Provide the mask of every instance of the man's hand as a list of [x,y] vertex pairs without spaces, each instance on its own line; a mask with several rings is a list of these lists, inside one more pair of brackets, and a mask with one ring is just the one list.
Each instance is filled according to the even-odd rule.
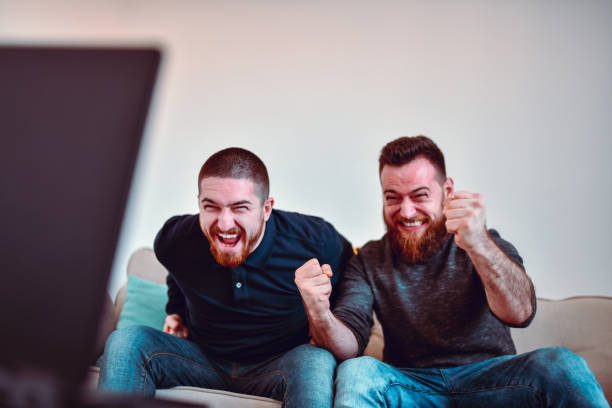
[[331,280],[330,279],[333,274],[330,266],[326,264],[320,267],[319,260],[312,258],[295,271],[295,282],[301,295],[309,319],[319,320],[324,318],[328,313],[330,309],[329,297],[332,290]]
[[472,250],[477,250],[489,239],[485,224],[485,209],[484,198],[481,194],[465,191],[455,191],[454,195],[448,198],[444,202],[444,214],[446,217],[446,227],[448,232],[455,235],[455,241],[458,246],[468,252]]
[[523,324],[532,315],[535,306],[531,300],[535,298],[532,283],[523,269],[508,257],[496,244],[486,231],[484,198],[481,194],[464,191],[458,191],[444,201],[444,213],[446,217],[446,228],[449,233],[455,234],[455,241],[458,246],[467,252],[483,284],[490,309],[502,321],[509,324]]
[[176,336],[180,338],[188,338],[188,328],[183,324],[181,316],[177,314],[167,315],[163,328],[163,331],[172,335]]
[[318,259],[311,259],[295,271],[295,282],[300,292],[309,322],[310,333],[312,337],[310,343],[329,350],[336,358],[343,360],[357,356],[358,351],[358,342],[352,331],[332,314],[329,299],[332,289],[331,281],[332,273],[331,267],[326,264],[320,266]]

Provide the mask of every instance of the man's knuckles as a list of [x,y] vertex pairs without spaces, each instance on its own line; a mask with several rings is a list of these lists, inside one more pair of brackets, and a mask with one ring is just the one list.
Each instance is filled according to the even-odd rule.
[[321,277],[324,277],[328,279],[325,275],[321,274],[315,275],[299,275],[299,277],[296,273],[296,276],[294,280],[294,283],[300,288],[318,285],[321,281]]
[[315,295],[322,292],[323,291],[327,290],[326,288],[328,287],[327,282],[321,281],[311,280],[307,282],[303,282],[302,281],[301,286],[297,287],[302,291],[312,295]]
[[320,266],[319,262],[317,258],[312,258],[306,262],[303,266],[306,267],[310,266],[310,267],[314,266],[316,267],[320,267]]
[[304,277],[315,276],[321,274],[321,268],[318,263],[318,261],[315,263],[308,263],[311,261],[309,261],[296,270],[296,278],[299,277]]

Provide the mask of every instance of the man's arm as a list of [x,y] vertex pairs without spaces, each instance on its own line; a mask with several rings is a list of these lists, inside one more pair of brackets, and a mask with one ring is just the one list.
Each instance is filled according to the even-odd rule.
[[[166,280],[168,291],[168,301],[165,308],[167,315],[162,330],[167,333],[183,338],[187,338],[189,333],[186,323],[185,297],[182,291],[176,282],[172,274],[168,273]],[[158,233],[154,241],[154,251],[158,260],[167,270],[171,270],[173,266],[172,248],[175,241],[174,237],[178,228],[188,222],[190,218],[174,216],[167,221]]]
[[500,320],[512,325],[519,325],[525,322],[532,316],[534,309],[533,300],[535,296],[532,283],[524,270],[507,256],[497,245],[486,229],[484,198],[481,194],[462,191],[456,191],[454,196],[446,199],[444,205],[444,213],[447,219],[446,226],[449,233],[455,234],[455,241],[459,247],[466,251],[472,262],[483,284],[490,309]]
[[328,264],[320,266],[317,259],[312,259],[296,270],[295,281],[303,300],[310,327],[310,333],[315,344],[330,351],[336,358],[343,360],[357,356],[358,351],[358,344],[353,332],[334,316],[330,309],[329,299],[332,289],[331,281],[332,271]]
[[168,302],[166,306],[166,313],[168,314],[164,322],[163,331],[181,338],[187,338],[189,333],[188,329],[184,322],[185,308],[185,300],[184,295],[176,283],[172,275],[168,274],[167,278],[168,294]]

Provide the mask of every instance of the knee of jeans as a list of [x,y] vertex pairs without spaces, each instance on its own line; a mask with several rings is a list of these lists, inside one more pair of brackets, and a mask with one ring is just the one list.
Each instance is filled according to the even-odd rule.
[[373,357],[367,356],[363,356],[346,360],[339,365],[337,371],[337,379],[341,381],[347,378],[357,378],[362,376],[370,378],[376,376],[376,374],[379,370],[381,362]]
[[323,371],[327,370],[333,373],[336,367],[336,359],[328,350],[312,345],[301,345],[296,348],[296,357],[300,362],[304,369],[310,370]]
[[[535,364],[534,370],[551,390],[557,390],[560,395],[567,401],[573,401],[570,406],[604,406],[605,404],[605,398],[600,386],[585,360],[570,350],[560,347],[548,348],[540,349],[533,351]],[[600,400],[602,405],[598,405]]]
[[549,347],[534,350],[532,353],[532,359],[538,366],[549,367],[553,366],[560,367],[573,367],[584,364],[584,359],[565,347]]
[[533,351],[531,358],[537,372],[546,377],[551,381],[562,378],[575,376],[575,374],[586,372],[590,374],[590,371],[584,359],[568,349],[561,347],[552,347],[548,348],[544,348]]
[[145,326],[131,326],[115,330],[115,331],[110,334],[106,342],[104,354],[105,354],[106,358],[115,358],[141,352],[143,344],[147,343],[152,336],[155,329]]

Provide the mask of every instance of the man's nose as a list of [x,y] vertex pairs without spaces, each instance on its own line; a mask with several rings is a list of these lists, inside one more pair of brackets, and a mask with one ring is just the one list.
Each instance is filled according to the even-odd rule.
[[400,215],[404,218],[408,219],[414,217],[417,213],[416,209],[413,202],[407,197],[405,197],[402,201],[400,209]]
[[219,215],[218,222],[218,226],[220,230],[225,232],[233,228],[235,224],[232,212],[228,209],[223,209]]

